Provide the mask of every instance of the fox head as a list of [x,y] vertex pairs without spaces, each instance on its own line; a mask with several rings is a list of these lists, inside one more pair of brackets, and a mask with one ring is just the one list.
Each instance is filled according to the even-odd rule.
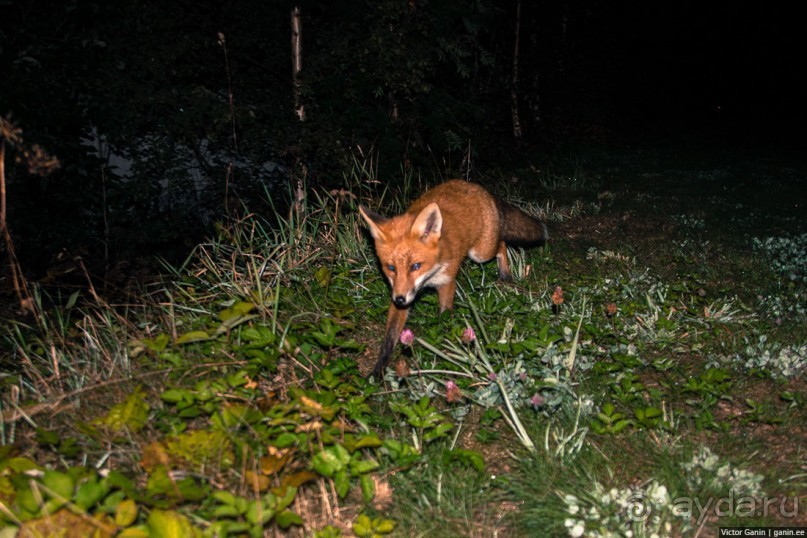
[[436,203],[430,203],[415,216],[409,213],[388,219],[365,209],[361,205],[359,211],[365,221],[374,240],[377,255],[381,263],[382,270],[390,283],[392,290],[392,302],[399,307],[408,307],[415,298],[419,290],[434,276],[439,273],[442,266],[438,262],[443,220],[439,207]]

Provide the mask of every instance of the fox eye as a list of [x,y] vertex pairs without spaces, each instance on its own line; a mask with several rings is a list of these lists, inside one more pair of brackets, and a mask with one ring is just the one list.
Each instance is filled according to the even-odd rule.
[[395,267],[395,266],[390,264],[390,265],[387,266],[387,268],[390,272],[395,273],[396,268]]
[[416,271],[420,269],[422,263],[418,262],[411,265],[411,271]]

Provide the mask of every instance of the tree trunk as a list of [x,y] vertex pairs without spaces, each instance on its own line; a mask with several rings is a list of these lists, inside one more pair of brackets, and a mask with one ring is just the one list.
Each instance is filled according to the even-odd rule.
[[301,101],[301,86],[300,75],[302,68],[302,50],[301,27],[301,16],[299,6],[294,6],[291,12],[291,30],[292,72],[294,106],[296,114],[301,121],[305,121],[305,111],[304,106]]
[[518,98],[519,62],[520,21],[521,17],[521,0],[516,0],[516,13],[514,37],[514,45],[511,86],[511,109],[513,128],[513,135],[516,142],[520,142],[522,138],[522,129],[519,115]]

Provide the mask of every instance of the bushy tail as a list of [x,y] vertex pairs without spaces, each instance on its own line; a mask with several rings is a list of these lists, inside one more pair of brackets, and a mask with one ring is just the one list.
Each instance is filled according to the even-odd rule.
[[502,239],[508,244],[527,247],[543,245],[549,238],[547,227],[545,223],[525,213],[518,208],[496,198],[497,208],[499,212],[502,225]]

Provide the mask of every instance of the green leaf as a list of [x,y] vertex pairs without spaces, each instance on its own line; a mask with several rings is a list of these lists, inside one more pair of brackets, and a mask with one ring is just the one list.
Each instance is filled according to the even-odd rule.
[[106,478],[106,481],[110,487],[119,489],[128,494],[134,494],[134,482],[119,471],[113,469]]
[[47,487],[55,497],[65,500],[71,500],[73,496],[73,492],[75,487],[75,479],[68,474],[57,471],[50,470],[45,472],[42,481],[43,485]]
[[136,345],[140,344],[149,350],[158,353],[164,351],[170,341],[170,337],[166,333],[162,333],[152,339],[143,339],[132,343]]
[[176,344],[181,345],[196,342],[205,341],[210,339],[210,335],[206,332],[201,330],[197,330],[186,333],[177,338]]
[[68,310],[74,307],[80,294],[80,290],[78,290],[73,293],[70,296],[65,306],[65,310]]
[[57,445],[60,440],[60,436],[57,432],[43,429],[44,428],[36,428],[36,439],[38,443],[45,445]]
[[275,520],[279,526],[283,529],[288,529],[291,525],[295,525],[302,526],[303,522],[302,518],[297,514],[288,510],[284,510],[286,511],[281,512],[276,515]]
[[371,536],[373,532],[372,525],[371,521],[367,515],[361,514],[352,525],[353,531],[357,536],[362,537]]
[[447,452],[449,461],[457,461],[471,466],[479,473],[483,473],[485,469],[485,464],[484,457],[478,452],[472,450],[456,448]]
[[453,428],[453,424],[449,423],[443,423],[438,425],[434,428],[423,435],[423,438],[426,443],[443,436],[450,430]]
[[281,511],[291,505],[295,498],[298,488],[294,486],[283,486],[273,489],[273,492],[277,495],[274,508]]
[[383,444],[381,440],[375,433],[371,433],[363,436],[358,439],[352,447],[352,451],[362,448],[373,448],[381,446]]
[[221,311],[218,316],[220,320],[225,322],[234,318],[246,316],[248,314],[255,308],[255,303],[240,301],[232,305],[232,306]]
[[312,465],[315,471],[323,476],[332,477],[338,472],[344,469],[347,464],[350,460],[349,452],[342,445],[335,445],[326,448],[318,453],[312,459]]
[[112,407],[105,417],[100,417],[91,423],[96,426],[100,425],[106,427],[114,432],[121,432],[125,430],[136,432],[144,427],[148,419],[148,414],[150,407],[144,400],[145,396],[141,387],[137,387],[126,399],[125,401]]
[[22,509],[31,514],[37,514],[40,509],[40,496],[35,495],[31,488],[26,486],[25,488],[17,490],[16,503]]
[[110,488],[106,481],[100,481],[94,477],[79,486],[75,496],[75,504],[85,510],[88,510],[108,494]]
[[291,446],[296,445],[299,439],[298,435],[290,432],[284,432],[277,437],[274,444],[277,448],[286,448]]
[[251,501],[248,506],[245,516],[247,520],[254,525],[258,525],[262,526],[271,520],[275,515],[275,510],[266,505],[273,503],[273,495],[267,494],[266,498],[272,499],[272,502],[268,503],[260,503],[257,501]]
[[334,484],[337,494],[340,498],[344,498],[349,491],[350,485],[350,477],[346,469],[342,469],[336,473],[333,477]]
[[375,482],[370,474],[364,474],[360,476],[360,485],[362,493],[363,498],[365,503],[370,503],[373,499],[375,495],[376,487]]
[[164,466],[159,465],[152,473],[149,477],[146,486],[146,491],[149,496],[156,496],[173,490],[173,482]]
[[0,460],[0,471],[7,469],[16,473],[19,473],[32,470],[41,469],[39,465],[30,459],[25,457],[12,457],[10,458]]
[[320,286],[323,287],[327,286],[331,280],[331,273],[330,269],[326,265],[322,265],[315,271],[314,276],[315,279]]
[[228,491],[219,490],[213,493],[212,497],[219,502],[226,505],[235,505],[237,499],[235,495]]
[[157,509],[153,509],[146,523],[150,532],[150,538],[189,538],[201,535],[198,529],[194,529],[187,517],[177,512]]
[[394,530],[395,526],[395,522],[390,519],[374,519],[374,525],[375,531],[379,534],[389,534]]
[[631,421],[627,420],[619,420],[612,426],[611,431],[614,433],[619,433],[629,425],[631,424]]
[[171,403],[176,403],[188,399],[192,399],[189,394],[189,391],[185,389],[169,389],[164,391],[161,395],[161,400]]
[[138,512],[138,507],[134,500],[128,499],[124,499],[116,508],[114,520],[116,525],[120,527],[128,527],[136,520]]

